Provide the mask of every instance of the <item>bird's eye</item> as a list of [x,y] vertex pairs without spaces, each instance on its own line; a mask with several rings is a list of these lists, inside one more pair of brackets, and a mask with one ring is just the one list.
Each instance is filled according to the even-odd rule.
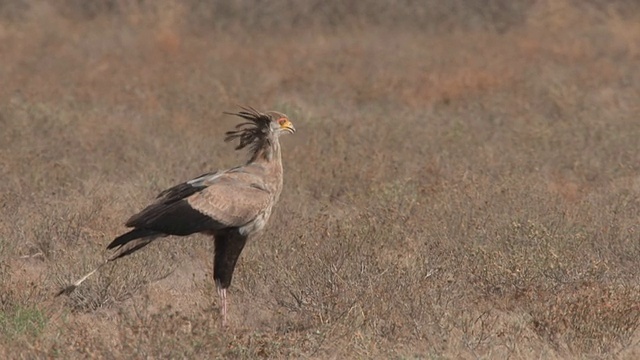
[[282,126],[286,124],[288,120],[285,118],[281,118],[277,120],[278,124]]

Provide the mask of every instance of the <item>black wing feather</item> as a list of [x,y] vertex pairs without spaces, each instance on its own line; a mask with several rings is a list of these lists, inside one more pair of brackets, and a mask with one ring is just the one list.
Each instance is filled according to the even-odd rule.
[[[162,202],[166,204],[174,202],[185,198],[205,189],[208,186],[202,185],[201,186],[190,184],[189,182],[185,182],[165,190],[158,194],[157,199],[158,202]],[[218,172],[212,172],[201,175],[195,179],[203,178],[208,175],[212,175]]]
[[191,207],[187,201],[183,199],[169,204],[161,203],[155,204],[148,207],[130,219],[125,226],[151,230],[170,235],[175,235],[184,236],[199,232],[220,229],[226,226],[219,222]]
[[[125,225],[131,227],[149,230],[170,235],[175,235],[184,236],[200,232],[220,229],[225,227],[223,224],[195,209],[185,199],[207,188],[208,186],[193,180],[192,181],[179,184],[164,191],[159,194],[155,202],[130,218]],[[216,172],[203,174],[194,180],[218,173]]]

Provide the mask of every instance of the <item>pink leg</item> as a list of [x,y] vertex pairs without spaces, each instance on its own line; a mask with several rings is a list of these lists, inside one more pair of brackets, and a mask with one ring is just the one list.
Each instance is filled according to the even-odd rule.
[[226,289],[219,286],[217,286],[217,291],[219,296],[220,302],[220,309],[222,320],[222,326],[225,327],[227,326],[227,300]]

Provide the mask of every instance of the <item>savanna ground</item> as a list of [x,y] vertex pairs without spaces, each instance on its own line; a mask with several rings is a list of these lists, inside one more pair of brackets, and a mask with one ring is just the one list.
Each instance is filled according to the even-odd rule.
[[[60,1],[19,0],[0,3],[0,358],[386,358],[517,359],[540,358],[640,358],[640,8],[635,1],[441,1],[289,2]],[[212,274],[212,242],[204,236],[165,239],[103,270],[69,297],[53,298],[57,290],[105,259],[105,245],[125,230],[122,223],[164,188],[211,170],[237,165],[247,158],[221,139],[237,121],[221,112],[237,110],[236,103],[289,114],[299,132],[282,139],[286,186],[267,230],[244,249],[231,289],[230,329],[221,331]]]

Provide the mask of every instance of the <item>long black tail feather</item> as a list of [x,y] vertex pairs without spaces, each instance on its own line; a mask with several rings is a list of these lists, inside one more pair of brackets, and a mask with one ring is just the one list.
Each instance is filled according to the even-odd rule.
[[112,249],[116,247],[122,246],[132,241],[137,239],[159,234],[155,231],[146,229],[134,229],[119,236],[112,241],[107,247],[107,249]]

